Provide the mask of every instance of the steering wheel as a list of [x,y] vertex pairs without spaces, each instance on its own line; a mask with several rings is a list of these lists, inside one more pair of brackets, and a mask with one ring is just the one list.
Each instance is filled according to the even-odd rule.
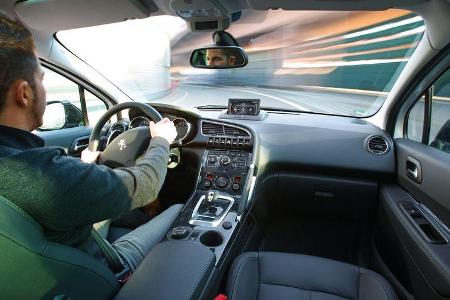
[[[118,136],[108,145],[99,158],[99,163],[112,167],[127,167],[134,166],[137,158],[143,154],[148,147],[151,137],[149,127],[138,127],[123,132]],[[162,120],[161,114],[149,105],[137,102],[126,102],[117,105],[108,110],[99,120],[93,129],[89,141],[88,149],[91,151],[97,151],[100,143],[102,129],[111,117],[121,111],[127,109],[138,109],[149,118],[155,122]]]

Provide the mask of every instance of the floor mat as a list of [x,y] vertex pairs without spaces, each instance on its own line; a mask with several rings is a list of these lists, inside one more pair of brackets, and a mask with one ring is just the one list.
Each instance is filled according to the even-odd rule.
[[341,220],[325,220],[318,218],[313,218],[298,217],[296,218],[274,218],[272,222],[266,225],[264,231],[265,237],[260,246],[260,251],[268,251],[285,252],[319,256],[354,264],[358,264],[359,253],[358,226],[353,222],[344,222]]

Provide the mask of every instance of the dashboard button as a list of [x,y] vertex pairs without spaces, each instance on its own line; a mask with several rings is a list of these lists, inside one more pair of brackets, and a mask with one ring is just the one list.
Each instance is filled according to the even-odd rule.
[[187,229],[185,227],[181,226],[173,228],[171,233],[171,237],[175,239],[181,239],[185,238],[188,234],[189,233]]
[[225,221],[222,225],[222,227],[226,230],[228,230],[232,228],[232,226],[231,222],[227,221]]
[[238,183],[234,183],[232,186],[232,189],[236,191],[240,189],[240,185]]
[[230,157],[226,156],[222,156],[220,160],[221,164],[224,165],[228,165],[231,161]]
[[212,184],[211,181],[207,180],[205,180],[204,183],[204,187],[206,188],[210,188]]
[[227,187],[228,183],[228,179],[226,177],[222,176],[221,176],[216,179],[216,185],[221,188],[223,188]]

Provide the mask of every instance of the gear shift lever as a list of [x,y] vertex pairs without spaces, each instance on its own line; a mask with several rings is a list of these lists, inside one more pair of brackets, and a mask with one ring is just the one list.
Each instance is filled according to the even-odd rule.
[[212,203],[213,201],[217,200],[218,196],[218,192],[214,191],[209,191],[207,195],[207,201],[208,203]]
[[226,215],[229,210],[232,206],[234,202],[233,198],[220,193],[217,191],[209,191],[200,198],[193,212],[191,217],[190,224],[199,224],[207,226],[217,226],[223,219]]

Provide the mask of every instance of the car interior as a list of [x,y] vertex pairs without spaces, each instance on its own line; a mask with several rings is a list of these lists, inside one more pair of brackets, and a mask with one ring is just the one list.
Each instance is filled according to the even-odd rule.
[[[44,125],[35,132],[50,146],[63,147],[71,157],[79,157],[85,148],[102,151],[101,163],[112,168],[134,166],[149,145],[148,122],[168,118],[175,123],[178,136],[170,148],[167,177],[155,203],[131,211],[112,221],[106,241],[111,243],[154,217],[175,203],[184,207],[162,240],[155,246],[131,276],[123,280],[121,270],[112,269],[80,250],[48,240],[38,222],[0,194],[0,298],[18,299],[450,299],[450,0],[169,0],[1,0],[0,11],[26,25],[34,35],[38,55],[47,76],[56,78],[75,91],[79,106],[61,92],[52,97],[49,89]],[[165,79],[150,70],[143,79],[167,86],[162,92],[145,91],[139,97],[127,92],[129,86],[142,86],[143,80],[127,77],[130,70],[150,63],[139,57],[133,66],[124,67],[115,56],[99,51],[98,61],[82,48],[91,41],[87,31],[110,26],[115,45],[99,37],[98,43],[115,53],[112,44],[132,60],[134,54],[119,49],[131,49],[119,24],[152,20],[171,20],[175,33],[164,48],[172,54],[150,53],[148,60],[159,58],[171,72]],[[278,64],[277,58],[267,62],[263,54],[284,55],[274,78],[266,82],[268,65]],[[138,38],[156,48],[158,32],[137,32]],[[300,26],[283,32],[272,30],[293,22]],[[295,44],[288,34],[305,35],[302,45]],[[300,83],[286,71],[309,78],[312,82]],[[353,51],[362,56],[370,54],[371,58],[346,59]],[[302,61],[288,56],[296,51],[305,57]],[[383,43],[387,57],[373,43]],[[359,102],[364,109],[346,109]],[[330,84],[318,81],[325,73]],[[365,23],[357,29],[347,29],[359,22]],[[393,66],[399,50],[405,53]],[[332,49],[324,55],[316,47]],[[110,69],[117,73],[109,78],[105,72]],[[174,29],[185,27],[184,36]],[[120,74],[125,85],[116,84]],[[217,63],[226,56],[226,66]],[[107,63],[98,68],[104,56]],[[95,106],[97,116],[89,112]],[[337,107],[338,100],[347,106]]]

